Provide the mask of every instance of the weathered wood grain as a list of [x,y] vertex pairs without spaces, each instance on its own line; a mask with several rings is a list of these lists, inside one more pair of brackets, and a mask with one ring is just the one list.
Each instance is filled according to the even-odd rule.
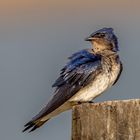
[[110,101],[99,103],[84,103],[80,105],[73,107],[72,120],[72,140],[140,140],[140,99],[131,99],[133,100],[114,101]]

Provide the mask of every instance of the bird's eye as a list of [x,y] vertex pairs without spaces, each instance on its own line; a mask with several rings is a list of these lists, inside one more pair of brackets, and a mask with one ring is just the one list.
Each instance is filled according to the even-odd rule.
[[94,36],[101,38],[105,37],[105,34],[101,33],[98,33]]
[[105,34],[99,34],[99,37],[105,37]]

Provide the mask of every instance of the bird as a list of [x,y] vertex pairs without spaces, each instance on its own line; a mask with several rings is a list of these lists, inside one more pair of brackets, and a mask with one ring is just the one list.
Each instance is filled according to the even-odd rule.
[[91,44],[91,48],[84,49],[77,52],[68,57],[69,60],[63,68],[61,69],[60,74],[58,78],[54,83],[54,84],[51,86],[55,88],[54,94],[53,96],[46,106],[34,117],[29,122],[24,125],[24,129],[23,132],[27,131],[31,132],[35,130],[40,127],[49,120],[59,114],[65,111],[72,109],[73,106],[83,103],[90,102],[105,91],[114,85],[118,80],[120,76],[123,69],[123,66],[118,53],[119,49],[118,41],[117,37],[114,32],[114,29],[109,27],[104,27],[94,32],[88,37],[84,41],[89,41]]

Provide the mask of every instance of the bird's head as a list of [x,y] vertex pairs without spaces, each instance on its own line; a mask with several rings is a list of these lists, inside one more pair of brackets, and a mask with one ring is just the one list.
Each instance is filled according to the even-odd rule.
[[89,37],[84,40],[89,41],[93,44],[93,49],[95,52],[96,53],[105,52],[103,51],[108,51],[117,52],[118,50],[118,43],[116,35],[114,33],[112,28],[103,28],[99,30],[98,30],[90,35]]

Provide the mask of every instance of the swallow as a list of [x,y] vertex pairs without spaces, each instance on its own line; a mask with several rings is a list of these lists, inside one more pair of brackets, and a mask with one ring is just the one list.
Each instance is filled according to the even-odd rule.
[[77,52],[68,58],[69,60],[67,64],[61,69],[60,75],[59,77],[52,86],[52,87],[56,88],[55,89],[54,95],[45,107],[34,117],[27,123],[23,126],[25,127],[23,131],[29,130],[29,132],[31,132],[35,130],[41,126],[49,120],[59,114],[67,110],[72,109],[72,107],[80,103],[89,102],[90,102],[105,91],[114,85],[118,80],[120,76],[123,69],[123,66],[118,54],[119,48],[117,36],[115,34],[113,30],[113,28],[103,28],[99,30],[98,30],[85,39],[85,40],[90,42],[92,47],[89,49],[85,49]]

